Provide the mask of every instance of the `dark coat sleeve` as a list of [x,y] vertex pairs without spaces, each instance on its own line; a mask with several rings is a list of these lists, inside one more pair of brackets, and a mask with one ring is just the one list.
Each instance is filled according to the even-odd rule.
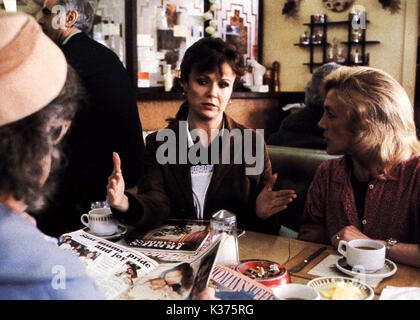
[[156,133],[148,136],[146,146],[143,165],[145,173],[139,181],[137,194],[134,195],[127,192],[125,193],[129,199],[129,210],[126,212],[119,212],[118,210],[112,209],[113,214],[123,223],[133,225],[140,229],[150,229],[163,223],[169,216],[171,212],[171,202],[167,195],[162,167],[156,160],[156,153],[158,146],[156,140]]

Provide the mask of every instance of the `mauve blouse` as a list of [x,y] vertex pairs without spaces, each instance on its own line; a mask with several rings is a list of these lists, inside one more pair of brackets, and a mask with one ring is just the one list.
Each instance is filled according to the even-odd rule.
[[396,180],[384,180],[376,179],[369,181],[366,193],[364,219],[360,221],[358,214],[351,181],[351,172],[345,157],[325,161],[318,168],[308,192],[304,212],[304,220],[299,233],[299,239],[314,242],[330,243],[330,238],[344,227],[350,225],[354,225],[364,234],[372,239],[385,240],[392,237],[403,243],[420,243],[420,157],[413,155],[410,159],[401,163],[393,168],[391,173]]

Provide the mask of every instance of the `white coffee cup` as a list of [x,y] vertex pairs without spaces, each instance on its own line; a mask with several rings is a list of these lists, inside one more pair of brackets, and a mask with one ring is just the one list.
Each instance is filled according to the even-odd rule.
[[276,300],[320,300],[320,296],[318,292],[313,288],[309,286],[302,284],[297,284],[287,283],[289,284],[284,284],[277,287],[273,289],[273,295]]
[[385,245],[379,242],[374,240],[362,239],[356,239],[348,242],[341,240],[338,246],[338,252],[345,256],[347,261],[347,264],[361,272],[367,273],[374,272],[383,268],[384,266],[386,250]]
[[113,218],[112,213],[110,208],[97,208],[89,211],[88,213],[81,216],[81,221],[84,225],[88,227],[92,233],[103,236],[104,235],[111,235],[116,233],[118,229],[118,225],[117,221]]

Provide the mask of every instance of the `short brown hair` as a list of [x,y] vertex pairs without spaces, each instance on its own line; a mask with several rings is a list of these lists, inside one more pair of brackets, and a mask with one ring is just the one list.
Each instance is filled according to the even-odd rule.
[[417,137],[414,116],[414,109],[403,87],[387,73],[378,69],[367,67],[342,67],[333,72],[325,79],[322,90],[324,97],[330,90],[335,89],[336,97],[341,103],[342,109],[349,124],[350,131],[353,136],[352,148],[363,165],[370,170],[371,174],[376,177],[386,177],[389,169],[403,160],[409,152],[420,156],[420,143]]

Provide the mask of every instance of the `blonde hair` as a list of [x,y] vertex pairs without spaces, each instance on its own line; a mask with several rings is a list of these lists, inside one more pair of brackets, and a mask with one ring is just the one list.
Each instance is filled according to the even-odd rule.
[[407,159],[407,154],[413,154],[420,155],[420,143],[417,137],[413,107],[403,87],[387,73],[381,70],[367,67],[342,67],[333,72],[325,79],[322,89],[324,97],[330,90],[335,89],[336,96],[348,121],[350,133],[352,134],[353,140],[351,148],[353,153],[365,168],[369,170],[372,176],[379,178],[389,177],[389,171],[393,166]]

